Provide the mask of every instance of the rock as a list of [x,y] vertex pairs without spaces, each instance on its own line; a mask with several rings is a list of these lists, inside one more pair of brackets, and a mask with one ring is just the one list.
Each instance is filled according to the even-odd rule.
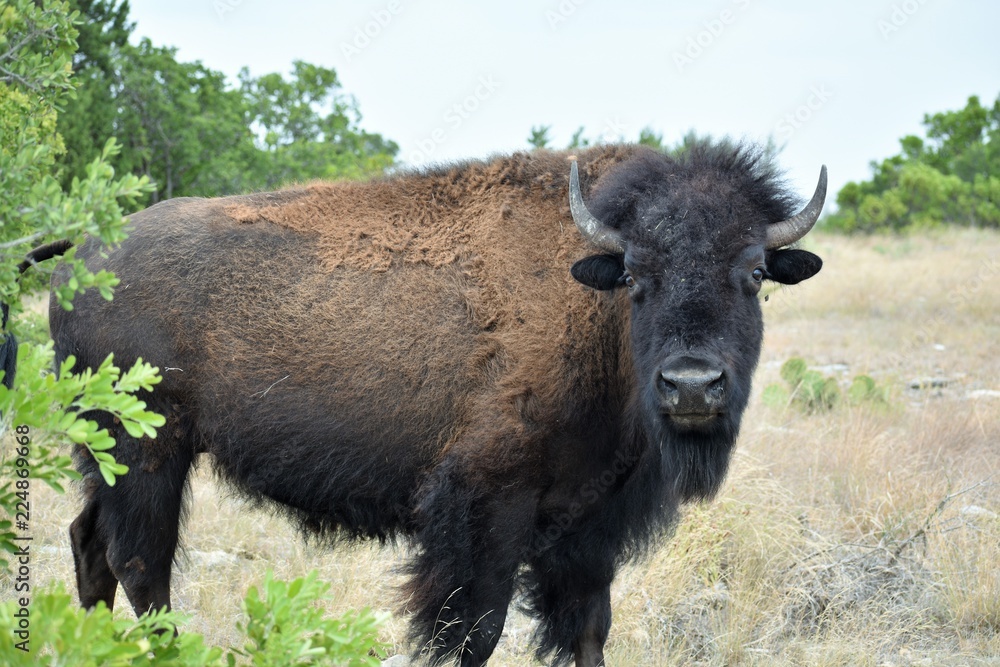
[[61,558],[64,557],[71,557],[72,553],[71,549],[67,547],[62,547],[46,545],[39,547],[38,551],[43,554],[56,556]]
[[809,369],[819,372],[825,375],[845,374],[849,372],[850,368],[848,364],[844,363],[835,363],[819,366],[810,366]]
[[946,387],[950,384],[951,380],[944,377],[926,377],[924,378],[916,378],[910,381],[908,388],[918,390],[936,388],[942,388]]
[[968,505],[960,508],[960,514],[963,516],[977,518],[994,519],[998,518],[998,514],[992,511],[976,505]]
[[967,393],[967,397],[972,399],[985,398],[1000,398],[1000,390],[974,390]]
[[235,564],[239,559],[236,555],[220,550],[204,551],[192,550],[187,553],[193,565],[209,567],[225,564]]

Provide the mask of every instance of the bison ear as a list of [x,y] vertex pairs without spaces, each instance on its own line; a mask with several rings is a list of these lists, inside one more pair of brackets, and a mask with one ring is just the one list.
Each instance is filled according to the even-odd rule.
[[766,258],[768,278],[776,282],[788,285],[796,284],[817,274],[823,266],[822,258],[808,251],[797,249],[782,249],[768,252]]
[[580,283],[597,290],[610,290],[621,285],[621,279],[624,274],[624,266],[621,258],[617,256],[604,254],[591,256],[577,261],[571,268],[571,274]]

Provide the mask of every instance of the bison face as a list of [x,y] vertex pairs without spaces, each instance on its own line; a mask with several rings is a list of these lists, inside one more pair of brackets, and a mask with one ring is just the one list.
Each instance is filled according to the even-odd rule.
[[[762,180],[746,163],[750,158],[738,153],[734,164],[692,168],[662,155],[645,155],[626,163],[604,177],[596,189],[592,215],[583,204],[575,162],[571,172],[571,210],[583,235],[607,252],[582,259],[570,269],[576,280],[597,290],[619,290],[631,300],[631,346],[637,396],[648,428],[664,446],[701,448],[732,447],[750,394],[752,374],[758,359],[764,330],[758,294],[765,279],[792,285],[815,274],[823,262],[810,252],[775,247],[798,239],[814,224],[825,193],[825,173],[810,205],[803,212],[808,219],[788,215],[786,198],[760,187]],[[708,495],[722,476],[712,475],[713,481],[694,484],[684,495]],[[789,234],[789,220],[796,228]]]

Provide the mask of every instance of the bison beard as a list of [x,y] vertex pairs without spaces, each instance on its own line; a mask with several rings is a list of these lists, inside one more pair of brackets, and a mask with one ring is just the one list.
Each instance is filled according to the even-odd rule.
[[[610,586],[618,568],[668,534],[682,502],[714,496],[725,477],[764,335],[758,295],[762,279],[792,284],[813,276],[822,264],[812,253],[781,247],[808,232],[825,195],[825,170],[811,202],[796,216],[793,198],[753,147],[697,146],[678,160],[638,146],[601,146],[581,152],[571,171],[565,154],[537,151],[357,183],[335,183],[221,199],[173,199],[131,216],[130,237],[116,250],[88,241],[77,253],[93,269],[113,270],[122,283],[111,303],[89,290],[69,313],[53,306],[50,321],[59,363],[72,353],[81,367],[96,367],[111,351],[124,367],[140,357],[171,372],[145,400],[168,420],[155,441],[131,438],[107,414],[93,416],[117,438],[116,456],[131,469],[113,488],[103,483],[92,458],[77,450],[86,504],[70,529],[81,604],[113,603],[119,582],[137,613],[170,605],[170,577],[189,469],[199,454],[209,455],[220,476],[250,500],[286,511],[307,531],[331,539],[411,537],[416,547],[404,593],[414,643],[431,661],[481,665],[491,656],[515,594],[538,620],[538,657],[590,667],[601,664],[611,623]],[[69,279],[61,268],[53,282]]]
[[672,496],[682,501],[710,499],[715,495],[724,480],[730,460],[730,455],[735,443],[736,431],[728,427],[721,430],[717,433],[706,435],[694,435],[661,441],[664,483],[672,486]]

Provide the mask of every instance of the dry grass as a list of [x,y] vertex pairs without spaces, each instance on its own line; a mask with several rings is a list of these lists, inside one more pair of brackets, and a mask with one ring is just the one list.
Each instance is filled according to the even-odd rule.
[[[609,665],[1000,665],[1000,393],[1000,352],[1000,234],[977,231],[953,231],[914,239],[816,237],[811,244],[827,261],[822,274],[805,284],[773,293],[765,305],[768,333],[753,399],[729,481],[715,502],[689,507],[673,539],[648,559],[623,571],[613,590],[615,620],[608,648]],[[174,580],[176,606],[192,614],[188,627],[223,645],[238,641],[234,629],[243,592],[269,568],[289,579],[315,568],[334,586],[333,613],[366,605],[392,610],[398,577],[391,571],[405,556],[405,548],[347,547],[331,553],[304,544],[284,521],[242,508],[240,502],[220,493],[204,466],[195,476],[187,534],[188,560]],[[810,415],[762,404],[760,388],[777,381],[779,364],[794,355],[819,365],[841,364],[843,380],[864,372],[892,390],[891,408],[841,406],[830,413]],[[39,581],[73,581],[66,531],[79,500],[39,491],[33,506],[36,543],[47,545],[34,566]],[[529,620],[512,616],[493,665],[531,665]],[[398,644],[404,635],[405,618],[395,618],[385,629],[385,639]],[[919,390],[907,388],[912,379],[946,378],[946,386]]]

